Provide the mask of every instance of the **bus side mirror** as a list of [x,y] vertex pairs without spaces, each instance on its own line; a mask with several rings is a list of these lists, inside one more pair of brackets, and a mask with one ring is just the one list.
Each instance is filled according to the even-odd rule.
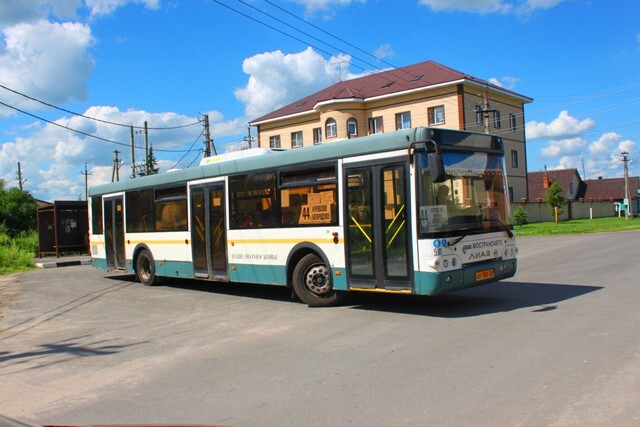
[[428,153],[428,159],[429,169],[432,182],[437,183],[441,183],[446,181],[446,175],[443,162],[442,155],[437,153]]

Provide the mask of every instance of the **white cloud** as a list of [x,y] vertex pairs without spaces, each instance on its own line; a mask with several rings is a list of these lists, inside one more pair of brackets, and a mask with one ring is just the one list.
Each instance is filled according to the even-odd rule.
[[567,137],[575,137],[594,128],[596,122],[589,118],[580,121],[571,115],[565,110],[560,113],[558,117],[549,123],[534,121],[526,123],[526,136],[527,140],[545,139],[548,138],[559,139]]
[[[0,177],[10,185],[15,179],[17,163],[21,162],[23,176],[28,180],[25,188],[38,198],[53,200],[67,199],[76,200],[79,194],[84,195],[84,181],[80,173],[85,162],[89,165],[90,171],[97,176],[90,176],[90,184],[94,185],[110,181],[115,149],[120,151],[119,158],[125,161],[120,170],[120,179],[126,179],[131,173],[130,128],[111,125],[74,116],[57,119],[55,123],[123,144],[117,145],[72,132],[51,124],[33,127],[27,134],[4,142],[0,148]],[[169,130],[149,130],[149,139],[162,172],[172,167],[202,132],[201,124],[184,128]],[[149,128],[182,126],[196,122],[196,118],[170,113],[152,113],[136,110],[120,111],[117,107],[90,107],[83,115],[117,123],[141,125],[147,120]],[[201,137],[193,146],[194,151],[187,154],[178,167],[184,167],[201,154],[203,145]],[[144,138],[142,130],[135,130],[135,147],[144,147]],[[136,148],[136,161],[143,160],[144,150]],[[220,115],[218,121],[224,123]],[[110,173],[103,172],[105,167]]]
[[556,6],[564,0],[419,0],[421,4],[430,7],[433,11],[444,12],[463,12],[483,14],[496,13],[506,13],[527,14],[532,12],[537,9],[548,9]]
[[332,8],[337,6],[344,7],[356,2],[365,4],[366,0],[293,0],[297,3],[305,7],[305,15],[312,15],[318,12],[325,12],[325,16],[331,17]]
[[[339,66],[344,70],[344,62],[350,59],[346,57],[336,57],[326,60],[310,47],[301,52],[292,54],[285,54],[280,51],[269,52],[253,56],[244,60],[243,69],[249,78],[246,86],[235,91],[236,98],[245,103],[245,112],[247,116],[253,119],[274,110],[332,84],[336,83],[339,79]],[[347,73],[343,72],[341,76],[343,80],[352,76]]]
[[379,47],[375,50],[374,54],[377,58],[382,59],[392,57],[395,55],[395,51],[392,45],[388,43],[385,43]]
[[4,4],[0,5],[0,27],[9,26],[19,23],[30,22],[45,18],[50,14],[59,18],[75,18],[76,10],[82,6],[82,0],[14,0],[7,4],[7,0],[5,0]]
[[113,13],[117,9],[124,6],[129,3],[143,4],[147,9],[156,10],[159,8],[159,0],[86,0],[86,5],[90,10],[90,14],[95,17],[107,15]]
[[[92,71],[95,63],[88,50],[94,43],[90,28],[84,24],[67,22],[59,24],[41,20],[34,23],[25,23],[6,28],[2,32],[6,47],[0,54],[0,79],[5,86],[55,104],[87,99],[88,89],[85,81]],[[19,96],[3,91],[3,98],[7,103],[18,107],[32,106],[36,105]]]
[[582,153],[587,146],[587,142],[582,138],[576,137],[578,138],[571,138],[555,140],[550,140],[548,146],[541,149],[541,156],[545,158],[556,158],[560,156],[574,155]]
[[499,79],[497,78],[490,78],[489,81],[491,84],[511,90],[513,90],[521,80],[520,78],[510,76],[506,76]]

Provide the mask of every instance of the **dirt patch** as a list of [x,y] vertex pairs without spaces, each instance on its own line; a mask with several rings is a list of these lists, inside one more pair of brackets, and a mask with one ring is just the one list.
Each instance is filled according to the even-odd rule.
[[7,313],[13,305],[13,302],[17,299],[21,292],[20,273],[16,273],[4,276],[0,276],[0,322]]

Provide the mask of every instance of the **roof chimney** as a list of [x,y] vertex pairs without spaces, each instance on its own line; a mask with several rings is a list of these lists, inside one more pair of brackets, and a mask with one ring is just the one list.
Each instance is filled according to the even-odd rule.
[[544,189],[548,189],[549,187],[549,177],[548,177],[546,165],[544,167],[543,183],[543,187]]

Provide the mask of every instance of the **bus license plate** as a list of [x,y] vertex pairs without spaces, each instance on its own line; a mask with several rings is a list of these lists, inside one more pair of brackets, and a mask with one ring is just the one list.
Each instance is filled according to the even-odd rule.
[[480,281],[494,278],[495,274],[493,269],[487,269],[489,270],[484,270],[476,272],[475,277],[476,277],[476,281]]

